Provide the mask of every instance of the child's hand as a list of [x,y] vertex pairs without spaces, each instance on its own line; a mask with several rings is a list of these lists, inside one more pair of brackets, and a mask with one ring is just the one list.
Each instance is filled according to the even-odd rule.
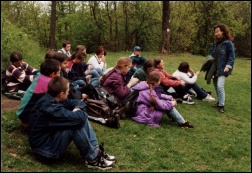
[[72,112],[74,112],[82,109],[78,108],[74,108]]
[[85,100],[89,97],[88,96],[87,94],[82,94],[82,99]]
[[175,99],[172,99],[171,102],[172,102],[172,106],[174,107],[178,104],[177,103]]

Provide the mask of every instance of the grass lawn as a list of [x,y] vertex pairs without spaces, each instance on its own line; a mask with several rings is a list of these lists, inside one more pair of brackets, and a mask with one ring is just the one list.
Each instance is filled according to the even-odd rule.
[[[180,128],[174,123],[170,121],[166,115],[163,116],[160,128],[155,128],[133,122],[132,120],[120,120],[121,127],[118,129],[109,128],[91,121],[91,123],[97,136],[99,143],[104,142],[108,153],[117,157],[116,167],[110,170],[112,172],[251,172],[251,60],[246,60],[242,58],[236,58],[234,67],[233,74],[227,78],[225,86],[226,98],[225,113],[221,114],[216,109],[211,107],[212,103],[205,102],[195,99],[195,105],[180,104],[176,106],[182,116],[196,127],[193,129],[184,129]],[[1,171],[6,172],[82,172],[100,171],[95,169],[88,169],[81,157],[76,147],[71,143],[63,158],[56,163],[50,164],[42,164],[35,159],[28,144],[28,137],[24,132],[23,128],[20,121],[15,114],[16,109],[10,110],[2,111],[1,116],[2,123],[1,134]],[[189,62],[190,66],[195,72],[199,70],[205,58],[206,57],[188,54],[164,55],[159,55],[154,52],[142,52],[142,55],[149,59],[157,57],[162,57],[165,62],[165,69],[171,74],[176,70],[180,62],[185,61]],[[108,52],[107,57],[108,67],[114,66],[119,57],[124,56],[129,56],[132,52],[122,52],[116,53]],[[204,79],[205,73],[201,72],[196,83],[207,91],[211,91],[214,98],[216,98],[212,81],[209,86]],[[38,59],[34,59],[23,59],[34,67],[39,68]],[[45,54],[41,54],[38,58],[43,59]]]

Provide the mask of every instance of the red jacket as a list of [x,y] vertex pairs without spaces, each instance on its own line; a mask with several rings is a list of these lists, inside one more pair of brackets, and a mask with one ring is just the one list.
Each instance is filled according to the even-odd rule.
[[165,86],[174,87],[181,85],[181,81],[169,74],[164,70],[157,68],[156,68],[152,71],[159,73],[161,78],[161,84]]

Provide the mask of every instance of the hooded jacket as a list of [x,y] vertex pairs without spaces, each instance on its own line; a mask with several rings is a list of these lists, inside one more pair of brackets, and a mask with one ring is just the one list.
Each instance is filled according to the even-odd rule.
[[[137,107],[136,115],[131,118],[136,122],[145,124],[151,126],[155,127],[159,127],[161,118],[162,118],[163,112],[172,110],[173,108],[171,101],[172,97],[172,96],[164,94],[161,94],[154,86],[151,94],[149,86],[146,81],[142,81],[133,87],[134,90],[139,91],[139,95],[136,101],[138,106]],[[151,107],[151,100],[150,95],[153,94],[153,96],[156,100],[156,104],[153,110],[149,107]]]

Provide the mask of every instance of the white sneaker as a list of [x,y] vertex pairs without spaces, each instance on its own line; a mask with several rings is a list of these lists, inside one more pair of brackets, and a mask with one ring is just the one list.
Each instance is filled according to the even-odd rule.
[[204,101],[211,102],[215,101],[215,97],[214,99],[211,95],[208,94],[204,99],[201,99]]
[[194,102],[190,96],[191,95],[187,94],[183,97],[183,102],[182,103],[190,104],[194,104]]

